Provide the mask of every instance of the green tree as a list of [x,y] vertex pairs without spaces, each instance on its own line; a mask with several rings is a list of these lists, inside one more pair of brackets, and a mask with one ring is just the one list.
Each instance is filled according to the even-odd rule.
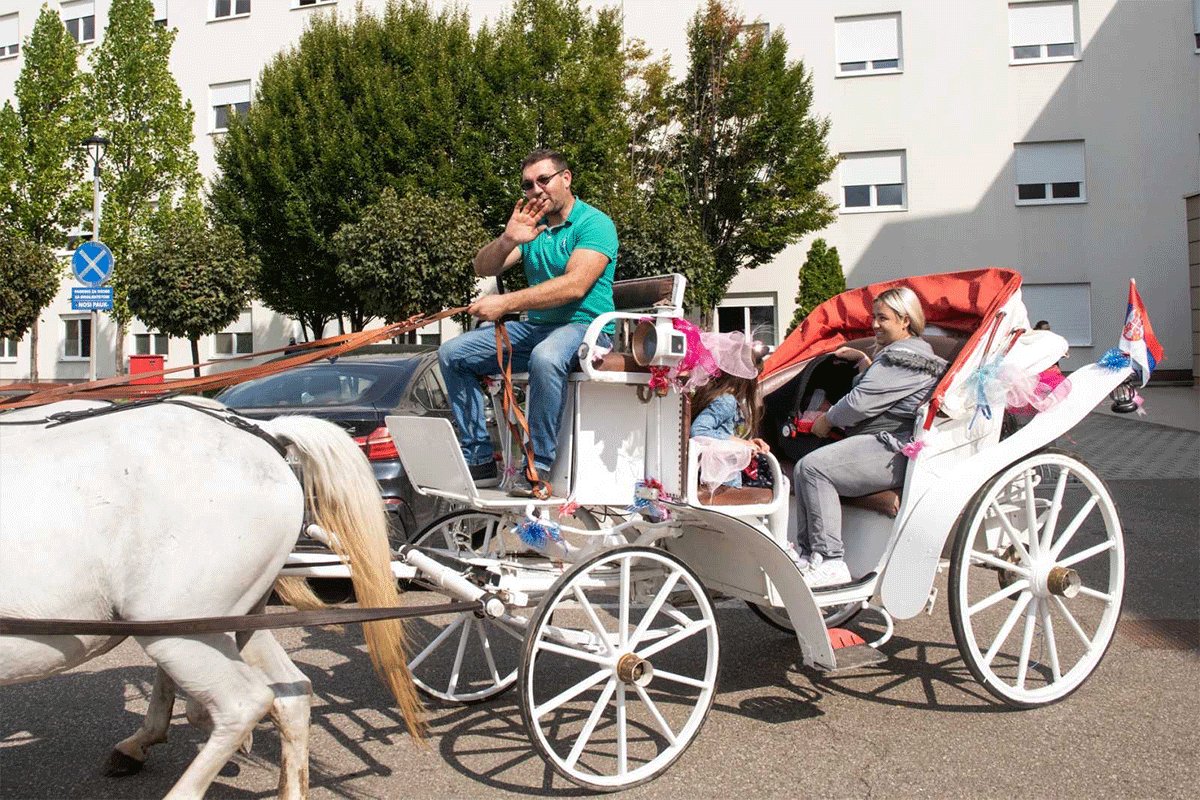
[[119,325],[116,354],[118,372],[124,372],[124,339],[131,313],[126,301],[125,266],[136,262],[150,241],[155,213],[196,198],[200,184],[196,155],[191,148],[194,115],[190,102],[185,101],[168,65],[176,31],[154,25],[152,0],[113,0],[103,41],[91,54],[90,104],[101,116],[96,127],[110,142],[102,165],[103,195],[101,237],[114,253],[114,317]]
[[0,337],[19,339],[34,325],[42,309],[49,304],[57,292],[61,279],[62,266],[54,256],[49,247],[38,243],[14,225],[0,221]]
[[190,342],[193,364],[199,364],[199,338],[216,333],[236,320],[253,298],[252,289],[258,266],[256,260],[248,254],[237,230],[227,225],[210,226],[199,203],[191,200],[175,210],[165,210],[156,215],[147,242],[124,267],[123,279],[129,311],[152,329],[171,337],[187,338]]
[[677,209],[661,205],[635,208],[619,215],[615,221],[619,232],[619,251],[616,280],[680,273],[688,280],[684,301],[687,307],[712,308],[722,298],[725,286],[714,283],[715,264],[712,252],[699,229]]
[[[21,253],[39,252],[20,266],[5,267],[24,276],[22,284],[6,280],[6,311],[24,318],[31,305],[35,305],[29,325],[17,327],[31,332],[30,379],[38,380],[38,316],[57,291],[61,271],[59,263],[42,255],[65,244],[68,231],[78,224],[90,197],[83,179],[83,141],[91,132],[85,109],[82,76],[77,65],[78,47],[67,32],[58,13],[44,6],[23,49],[24,62],[14,87],[16,106],[6,101],[0,113],[0,216],[22,234],[32,249]],[[48,270],[44,275],[22,272],[40,264]],[[15,242],[10,231],[5,239]]]
[[359,303],[366,313],[390,322],[402,320],[418,313],[430,313],[444,308],[466,304],[475,292],[475,277],[470,256],[488,240],[478,211],[459,198],[437,199],[415,194],[399,196],[390,188],[384,190],[379,202],[367,208],[358,222],[343,225],[335,235],[333,244],[341,260],[338,270],[341,281],[359,296]]
[[836,247],[829,248],[824,239],[819,238],[813,241],[799,275],[799,288],[795,298],[796,308],[788,331],[789,335],[819,304],[845,291],[847,287],[839,255]]
[[680,129],[669,133],[664,144],[672,164],[655,187],[656,194],[679,207],[700,228],[715,257],[712,281],[724,290],[739,270],[760,266],[807,233],[820,229],[832,222],[834,205],[818,188],[828,179],[837,161],[825,145],[830,122],[813,116],[811,75],[800,61],[789,61],[786,41],[778,28],[767,35],[762,25],[750,25],[721,0],[711,0],[693,19],[688,28],[689,67],[685,79],[673,89],[674,115]]

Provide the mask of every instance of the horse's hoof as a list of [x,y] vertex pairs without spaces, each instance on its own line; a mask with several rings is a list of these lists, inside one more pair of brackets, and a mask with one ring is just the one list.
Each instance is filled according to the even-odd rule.
[[103,773],[108,777],[124,777],[136,774],[144,768],[144,761],[138,760],[115,748],[111,753]]

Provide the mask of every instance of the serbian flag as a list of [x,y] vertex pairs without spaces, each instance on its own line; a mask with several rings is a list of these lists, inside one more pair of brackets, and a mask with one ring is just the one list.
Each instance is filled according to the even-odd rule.
[[1153,370],[1165,357],[1164,352],[1154,333],[1150,320],[1136,286],[1135,280],[1131,279],[1130,284],[1126,321],[1120,338],[1119,349],[1130,357],[1131,365],[1141,380],[1141,386],[1145,386]]

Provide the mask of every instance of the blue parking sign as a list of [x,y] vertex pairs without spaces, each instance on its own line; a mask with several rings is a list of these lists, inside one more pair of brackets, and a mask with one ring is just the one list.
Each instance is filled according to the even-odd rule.
[[112,273],[114,261],[112,252],[106,245],[98,241],[88,241],[80,245],[73,253],[71,262],[74,273],[77,279],[86,286],[93,287],[99,287],[107,281]]

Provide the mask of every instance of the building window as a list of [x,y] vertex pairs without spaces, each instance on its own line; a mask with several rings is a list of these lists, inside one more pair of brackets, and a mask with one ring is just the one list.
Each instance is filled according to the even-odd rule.
[[835,18],[837,76],[847,76],[901,72],[903,68],[901,40],[900,13],[881,15]]
[[19,18],[18,13],[0,16],[0,59],[14,57],[19,54],[20,47]]
[[64,335],[63,360],[87,359],[91,357],[91,344],[92,334],[90,317],[64,317]]
[[74,0],[61,3],[61,17],[69,33],[77,43],[86,43],[95,41],[95,19],[94,0]]
[[728,296],[717,305],[715,322],[717,331],[722,332],[742,331],[751,339],[757,339],[770,346],[776,345],[776,304],[775,297],[771,295],[751,296],[735,296]]
[[168,355],[169,347],[169,337],[160,333],[149,332],[134,334],[135,346],[135,354],[142,355],[160,355],[164,356]]
[[15,361],[17,358],[17,352],[18,340],[8,337],[0,337],[0,361]]
[[241,313],[238,319],[223,331],[214,335],[214,341],[213,354],[218,357],[226,357],[253,353],[252,312],[251,308],[246,308]]
[[839,167],[843,192],[842,212],[853,212],[901,210],[906,209],[907,195],[905,183],[906,167],[905,150],[844,154]]
[[1018,143],[1015,147],[1016,205],[1081,203],[1086,201],[1084,147],[1084,141],[1062,141],[1058,142]]
[[244,116],[249,109],[251,95],[250,80],[210,85],[210,103],[212,110],[212,114],[210,130],[214,132],[221,132],[227,130],[231,115]]
[[168,18],[167,7],[167,0],[154,0],[153,4],[154,16],[154,24],[160,27],[166,27]]
[[332,5],[336,4],[337,0],[292,0],[291,5],[292,9],[326,5]]
[[1200,55],[1200,0],[1193,0],[1194,39],[1194,52]]
[[1077,0],[1056,0],[1055,2],[1013,3],[1009,5],[1010,49],[1010,64],[1016,64],[1077,60],[1079,56],[1079,42],[1078,5]]
[[1021,287],[1021,295],[1031,323],[1043,320],[1048,322],[1052,331],[1064,337],[1071,346],[1092,346],[1092,333],[1090,283],[1031,284],[1023,283]]
[[212,9],[212,19],[216,20],[249,15],[251,11],[251,0],[213,0]]

